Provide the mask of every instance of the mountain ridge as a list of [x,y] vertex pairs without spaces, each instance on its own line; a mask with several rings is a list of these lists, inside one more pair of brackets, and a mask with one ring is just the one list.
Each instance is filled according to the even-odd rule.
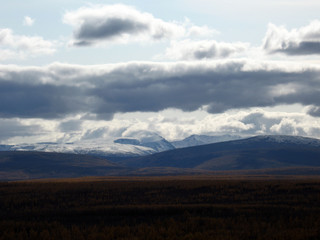
[[[91,141],[87,140],[83,141],[59,143],[60,142],[44,142],[28,144],[5,145],[5,144],[0,145],[0,151],[32,151],[55,152],[67,153],[82,154],[97,155],[107,157],[132,157],[148,155],[159,152],[175,149],[174,142],[170,142],[161,136],[153,132],[144,131],[140,131],[131,134],[127,137],[119,138],[112,141],[105,142],[97,141]],[[180,144],[186,145],[184,142],[191,138],[197,137],[203,139],[200,141],[196,141],[192,143],[188,142],[187,145],[191,146],[211,143],[212,139],[216,139],[213,141],[224,140],[227,138],[238,138],[231,135],[216,136],[198,135],[192,135],[187,138],[180,140]]]
[[[293,166],[297,165],[298,158],[303,158],[303,153],[315,160],[319,160],[316,165],[320,163],[320,140],[316,139],[302,137],[282,136],[271,137],[269,134],[264,136],[258,136],[245,139],[210,144],[198,146],[177,149],[169,151],[154,154],[144,157],[140,157],[133,159],[129,159],[122,162],[128,166],[135,167],[145,166],[150,167],[183,167],[204,169],[213,170],[229,170],[250,169],[248,160],[252,161],[256,160],[256,166],[251,164],[252,169],[256,169],[260,167]],[[293,159],[290,166],[290,162],[289,157]],[[259,159],[259,163],[257,166],[257,159]],[[208,161],[212,161],[210,165]],[[246,162],[248,166],[244,164]]]
[[242,137],[235,135],[220,135],[216,136],[206,135],[198,135],[194,134],[182,140],[173,141],[171,142],[174,147],[177,148],[182,148],[194,146],[202,145],[219,142],[223,142],[228,141],[241,139]]
[[12,180],[42,178],[58,178],[92,176],[122,176],[159,175],[228,174],[264,174],[269,173],[280,174],[307,174],[320,175],[320,140],[311,138],[288,136],[274,136],[266,135],[243,139],[184,148],[175,149],[143,156],[124,158],[123,157],[111,159],[101,156],[96,156],[85,154],[60,153],[54,152],[20,151],[0,151],[0,180]]

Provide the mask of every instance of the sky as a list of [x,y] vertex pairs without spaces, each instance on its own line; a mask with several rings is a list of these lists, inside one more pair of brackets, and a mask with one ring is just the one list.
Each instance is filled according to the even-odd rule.
[[112,1],[102,0],[89,1],[35,0],[12,0],[4,3],[0,11],[0,144],[9,144],[48,142],[70,142],[93,141],[107,142],[122,137],[134,137],[138,132],[147,131],[156,133],[171,141],[185,138],[193,134],[222,135],[227,134],[245,136],[268,134],[296,135],[320,138],[320,2],[316,0],[259,0],[220,1],[214,0],[178,0],[154,2],[143,0]]

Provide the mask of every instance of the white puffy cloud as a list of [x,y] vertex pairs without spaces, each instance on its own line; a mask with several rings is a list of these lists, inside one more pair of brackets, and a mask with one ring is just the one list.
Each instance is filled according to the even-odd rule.
[[267,33],[263,41],[263,48],[271,54],[276,53],[282,53],[288,55],[309,55],[320,54],[320,20],[314,20],[308,25],[297,29],[293,29],[289,31],[283,26],[277,26],[273,24],[269,24]]
[[[189,113],[171,110],[171,114],[175,113],[176,117],[169,117],[170,113],[167,111],[160,112],[156,117],[152,117],[139,121],[134,121],[124,124],[127,128],[122,135],[140,130],[154,131],[170,140],[181,139],[189,136],[193,134],[199,134],[220,135],[229,134],[245,136],[249,136],[266,134],[302,135],[320,138],[319,129],[320,131],[320,120],[304,113],[295,112],[291,113],[274,110],[265,110],[261,108],[253,108],[249,109],[237,111],[230,111],[220,114],[204,114],[203,117],[196,117],[201,110]],[[120,121],[115,118],[113,122]]]
[[275,109],[252,108],[236,111],[229,111],[219,114],[210,114],[201,109],[191,112],[185,112],[175,109],[169,109],[155,113],[155,112],[144,113],[138,112],[116,114],[112,120],[104,120],[88,119],[83,115],[76,115],[67,117],[63,119],[46,120],[42,119],[0,119],[0,127],[2,134],[0,140],[3,143],[42,142],[40,141],[53,142],[77,142],[94,140],[107,143],[111,142],[115,139],[129,136],[133,137],[138,133],[142,131],[154,132],[164,137],[168,140],[176,140],[185,138],[193,134],[222,135],[227,134],[243,136],[243,137],[256,135],[267,134],[301,135],[306,136],[320,138],[320,119],[309,115],[303,112],[286,112]]
[[202,40],[198,41],[186,40],[180,41],[173,41],[170,47],[166,49],[165,57],[178,60],[195,60],[210,59],[225,58],[231,55],[243,52],[245,50],[249,48],[249,44],[243,43],[229,43],[219,42],[212,40]]
[[220,32],[216,30],[212,29],[207,26],[204,25],[204,26],[191,25],[188,29],[187,32],[187,36],[190,37],[208,37],[216,34],[220,34]]
[[173,21],[169,22],[155,17],[150,13],[142,12],[131,6],[120,4],[113,5],[93,5],[86,7],[79,8],[78,10],[67,12],[63,18],[64,23],[74,26],[73,39],[72,44],[77,46],[100,45],[106,43],[122,43],[135,42],[154,41],[180,38],[185,37],[199,37],[210,36],[219,33],[215,30],[211,29],[207,26],[198,26],[192,23],[187,19],[183,22],[177,22]]
[[23,21],[23,25],[28,26],[33,26],[33,25],[35,21],[35,20],[28,16],[25,16]]
[[200,26],[196,25],[193,23],[192,23],[190,19],[186,18],[185,19],[183,25],[186,30],[185,37],[196,38],[207,37],[205,38],[211,37],[214,35],[219,35],[220,33],[218,30],[214,29],[211,28],[206,25]]
[[45,40],[41,37],[37,36],[33,36],[15,35],[11,29],[6,28],[4,29],[0,29],[0,53],[2,53],[0,57],[0,61],[3,60],[16,58],[21,59],[31,56],[32,57],[40,55],[45,55],[52,54],[56,51],[55,49],[55,45],[53,42]]
[[115,42],[141,41],[154,40],[158,40],[177,37],[184,35],[185,31],[184,27],[180,24],[172,22],[166,22],[160,19],[156,18],[152,15],[148,13],[140,12],[133,7],[125,5],[117,4],[115,5],[97,5],[89,7],[84,7],[74,11],[67,12],[64,16],[63,21],[75,27],[73,36],[74,38],[74,44],[79,46],[96,44],[104,41]]

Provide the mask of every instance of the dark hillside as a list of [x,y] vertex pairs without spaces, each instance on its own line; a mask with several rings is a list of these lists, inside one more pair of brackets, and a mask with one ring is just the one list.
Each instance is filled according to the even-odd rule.
[[115,171],[121,171],[122,168],[116,164],[103,158],[93,156],[76,154],[53,153],[43,152],[31,152],[9,151],[0,152],[0,179],[7,180],[37,178],[50,178],[75,177],[93,175],[95,176],[109,174]]
[[274,168],[295,167],[299,166],[320,167],[320,141],[315,139],[297,137],[281,136],[263,136],[261,137],[255,137],[242,140],[238,140],[192,147],[177,149],[137,158],[122,161],[123,164],[132,167],[164,167],[187,168],[192,168],[210,170],[244,170],[255,169]]

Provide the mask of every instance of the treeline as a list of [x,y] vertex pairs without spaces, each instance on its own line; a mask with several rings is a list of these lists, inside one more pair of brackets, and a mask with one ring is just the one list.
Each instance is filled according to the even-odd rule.
[[320,239],[320,180],[267,180],[263,181],[243,180],[175,180],[133,181],[124,181],[50,182],[32,182],[0,183],[0,240],[17,239],[78,239],[207,239],[316,239]]

